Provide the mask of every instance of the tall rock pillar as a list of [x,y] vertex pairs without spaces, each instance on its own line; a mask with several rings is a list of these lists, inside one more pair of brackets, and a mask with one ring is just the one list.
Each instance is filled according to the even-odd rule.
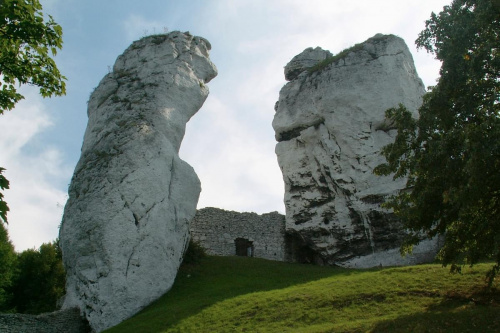
[[393,141],[397,132],[385,119],[385,111],[402,103],[416,115],[425,91],[424,86],[415,69],[412,57],[404,41],[396,36],[379,34],[335,56],[319,48],[310,48],[293,58],[285,68],[285,77],[289,81],[280,92],[273,124],[277,141],[276,152],[285,184],[286,227],[289,238],[292,260],[313,261],[324,264],[358,267],[399,264],[422,260],[427,254],[432,253],[432,246],[424,248],[422,256],[402,259],[397,249],[404,235],[401,225],[391,212],[380,207],[385,198],[403,188],[405,184],[405,179],[394,180],[390,177],[381,177],[373,175],[373,168],[386,161],[380,154],[381,148]]
[[60,240],[67,277],[67,291],[63,308],[77,307],[83,312],[93,329],[98,332],[114,325],[131,316],[159,297],[171,288],[189,239],[189,221],[194,217],[200,190],[200,182],[192,167],[180,159],[178,154],[187,122],[202,106],[209,93],[206,83],[216,76],[216,68],[209,59],[210,44],[205,39],[180,32],[173,32],[168,34],[149,36],[133,43],[116,61],[111,72],[105,76],[90,97],[88,104],[88,122],[80,158],[72,178],[60,232]]

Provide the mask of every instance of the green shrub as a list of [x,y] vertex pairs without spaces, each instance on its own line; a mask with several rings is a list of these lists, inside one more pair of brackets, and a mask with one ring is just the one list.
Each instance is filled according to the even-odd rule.
[[207,256],[205,249],[197,242],[196,242],[191,239],[183,259],[183,264],[196,264],[200,262],[201,260]]

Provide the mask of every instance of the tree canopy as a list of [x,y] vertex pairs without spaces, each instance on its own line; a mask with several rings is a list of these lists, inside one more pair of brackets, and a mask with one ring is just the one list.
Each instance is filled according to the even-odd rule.
[[11,307],[20,313],[25,313],[36,314],[53,311],[57,309],[57,301],[64,295],[66,278],[62,260],[62,253],[57,240],[51,243],[43,243],[38,250],[30,249],[24,251],[18,255],[17,262],[17,272],[13,278],[12,287],[13,296],[11,302]]
[[0,223],[0,312],[3,312],[11,310],[11,302],[13,298],[12,289],[13,281],[17,271],[17,257],[12,244],[9,239],[7,231],[2,223]]
[[[4,198],[4,194],[0,192],[0,225],[2,221],[7,222],[7,213],[9,209],[6,203],[3,198]],[[4,190],[9,188],[9,182],[2,174],[2,173],[5,169],[0,167],[0,190]]]
[[62,47],[62,29],[50,15],[48,21],[44,20],[42,7],[38,0],[2,0],[0,6],[0,115],[5,110],[11,110],[19,100],[24,98],[17,90],[16,85],[25,84],[38,86],[43,97],[65,94],[65,77],[61,75],[52,57],[57,54],[57,50]]
[[439,80],[424,96],[418,119],[413,119],[409,111],[402,105],[387,111],[386,116],[394,122],[398,131],[395,142],[385,147],[382,152],[388,162],[375,168],[375,173],[387,175],[394,173],[394,177],[407,177],[406,189],[388,200],[385,206],[393,209],[411,233],[401,251],[407,252],[424,237],[431,238],[439,234],[445,235],[445,242],[438,255],[444,265],[451,264],[452,270],[459,271],[462,264],[473,264],[483,259],[494,259],[496,263],[489,277],[491,282],[500,268],[500,8],[496,2],[489,0],[455,0],[437,15],[433,13],[416,41],[417,46],[435,55],[442,63]]

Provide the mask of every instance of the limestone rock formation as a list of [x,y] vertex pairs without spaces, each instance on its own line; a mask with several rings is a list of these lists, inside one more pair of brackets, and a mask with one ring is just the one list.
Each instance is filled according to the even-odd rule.
[[101,331],[131,316],[170,289],[175,277],[189,239],[189,222],[195,214],[200,190],[200,182],[192,167],[178,157],[178,153],[187,122],[201,107],[208,95],[206,83],[216,76],[216,68],[209,59],[210,44],[205,39],[180,32],[173,32],[168,34],[149,36],[135,42],[117,59],[112,72],[106,75],[92,94],[88,103],[88,125],[85,133],[81,156],[72,178],[60,232],[60,239],[67,276],[67,292],[63,308],[77,307],[84,313],[94,331]]
[[[395,181],[390,177],[375,176],[372,172],[375,166],[385,161],[379,153],[381,148],[394,140],[396,132],[385,120],[385,110],[402,103],[416,114],[425,90],[414,66],[411,54],[403,40],[395,36],[378,34],[364,42],[331,57],[327,51],[307,49],[293,59],[285,68],[285,77],[291,80],[281,90],[273,123],[277,141],[276,152],[285,183],[286,229],[291,236],[296,260],[309,260],[321,263],[361,267],[419,261],[432,251],[434,242],[430,242],[421,250],[423,257],[402,259],[396,249],[400,244],[405,232],[394,215],[380,207],[385,198],[404,187],[404,179]],[[309,60],[301,66],[299,59]]]
[[333,56],[329,51],[324,50],[319,47],[313,48],[308,48],[298,55],[293,58],[285,67],[285,79],[288,81],[295,79],[300,73],[312,67],[318,63],[324,60]]

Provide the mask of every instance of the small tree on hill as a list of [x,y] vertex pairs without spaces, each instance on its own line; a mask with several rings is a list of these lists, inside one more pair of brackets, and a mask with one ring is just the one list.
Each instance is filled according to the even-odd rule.
[[395,173],[395,177],[408,177],[406,187],[411,191],[403,191],[389,200],[385,206],[392,208],[411,232],[401,251],[406,252],[424,236],[431,238],[439,234],[446,235],[445,242],[438,255],[444,265],[450,264],[453,271],[459,271],[462,264],[473,264],[484,258],[494,259],[496,263],[489,274],[490,285],[500,269],[500,6],[497,0],[454,0],[450,6],[446,6],[439,15],[433,13],[416,41],[417,47],[424,48],[442,62],[439,81],[424,97],[423,104],[419,110],[419,119],[415,120],[404,106],[388,110],[386,116],[396,124],[398,132],[395,142],[385,147],[382,152],[388,162],[377,167],[374,172],[385,175]]

